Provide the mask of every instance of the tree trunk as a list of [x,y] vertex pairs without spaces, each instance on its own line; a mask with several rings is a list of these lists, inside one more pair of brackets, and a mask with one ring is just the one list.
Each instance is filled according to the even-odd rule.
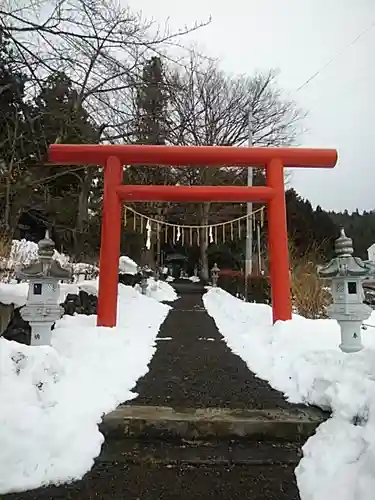
[[22,204],[22,197],[18,197],[17,201],[14,199],[15,197],[12,180],[13,169],[14,165],[12,160],[8,167],[7,172],[7,176],[5,180],[5,200],[4,209],[1,226],[2,226],[2,238],[7,237],[11,240],[15,231],[21,211],[18,207]]
[[92,185],[94,170],[93,168],[86,168],[84,171],[84,177],[81,184],[81,190],[79,196],[78,208],[77,221],[77,225],[80,230],[83,230],[88,222],[89,216],[89,211],[88,213],[89,206],[89,202],[90,192]]
[[84,169],[83,174],[83,178],[81,184],[81,189],[79,195],[78,202],[77,217],[76,221],[77,233],[74,233],[74,252],[76,256],[84,252],[84,247],[86,238],[85,231],[87,227],[89,219],[89,201],[90,195],[93,179],[95,169],[89,167]]
[[[208,281],[209,279],[209,271],[207,249],[208,251],[208,232],[205,227],[200,230],[200,247],[201,271],[201,276],[203,280]],[[209,202],[201,204],[201,219],[200,226],[208,226],[208,221],[210,209],[210,203]]]
[[23,210],[31,206],[29,196],[29,189],[22,189],[17,192],[11,182],[7,179],[6,181],[4,201],[4,208],[0,218],[0,238],[11,241],[13,238],[17,228],[18,222]]

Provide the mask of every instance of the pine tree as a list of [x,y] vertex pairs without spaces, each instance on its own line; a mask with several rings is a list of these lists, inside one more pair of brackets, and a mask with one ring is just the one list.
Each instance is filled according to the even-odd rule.
[[[164,70],[162,62],[159,57],[153,57],[144,65],[142,76],[136,93],[135,128],[134,133],[136,142],[140,144],[151,145],[164,145],[166,142],[167,128],[167,111],[168,97],[164,75]],[[126,171],[127,180],[132,183],[155,184],[172,184],[173,172],[170,167],[157,166],[153,167],[145,166],[132,166]],[[159,232],[155,242],[155,230],[152,233],[152,246],[151,251],[145,253],[145,261],[148,265],[155,266],[154,250],[156,250],[157,260],[156,265],[160,265],[161,244]],[[152,215],[160,219],[164,219],[165,205],[153,203],[152,206]],[[150,205],[143,210],[148,212]]]
[[33,141],[31,137],[31,128],[27,117],[29,113],[29,106],[25,101],[25,87],[27,80],[27,76],[20,72],[14,61],[11,44],[2,38],[0,33],[0,166],[0,232],[2,237],[12,238],[22,208],[27,202],[29,191],[29,182],[28,159],[33,148]]
[[142,144],[152,144],[161,145],[165,144],[166,136],[167,97],[164,79],[162,60],[158,57],[152,57],[145,65],[143,70],[142,81],[137,93],[137,129],[136,134],[138,137],[138,142]]

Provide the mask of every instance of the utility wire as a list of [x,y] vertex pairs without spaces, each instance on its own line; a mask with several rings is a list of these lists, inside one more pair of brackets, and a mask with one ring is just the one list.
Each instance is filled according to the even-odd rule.
[[362,38],[375,27],[375,20],[366,28],[355,38],[351,42],[345,46],[339,51],[324,65],[317,71],[306,80],[301,86],[296,89],[296,92],[298,92],[302,89],[308,85],[318,76],[324,71],[337,59],[343,55],[346,51],[352,47]]

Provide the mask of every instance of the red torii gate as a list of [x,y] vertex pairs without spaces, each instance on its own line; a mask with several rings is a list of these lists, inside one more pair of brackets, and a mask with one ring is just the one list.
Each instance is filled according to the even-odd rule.
[[[233,147],[211,146],[107,145],[82,145],[54,144],[49,147],[49,162],[61,165],[99,165],[104,167],[104,188],[101,241],[97,326],[112,327],[116,325],[117,311],[118,269],[120,246],[122,203],[126,201],[137,202],[143,201],[196,202],[266,202],[268,206],[268,239],[270,272],[272,296],[273,320],[290,320],[292,315],[285,197],[284,188],[284,168],[304,167],[317,168],[333,168],[337,161],[337,151],[330,149]],[[266,186],[181,186],[159,185],[123,185],[123,165],[201,166],[219,167],[226,166],[254,166],[266,168]]]

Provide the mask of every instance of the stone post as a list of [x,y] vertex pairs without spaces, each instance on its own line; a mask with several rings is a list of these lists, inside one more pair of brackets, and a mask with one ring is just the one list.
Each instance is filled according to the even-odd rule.
[[212,285],[213,287],[217,287],[217,285],[220,273],[220,270],[216,263],[215,263],[212,269],[211,270]]

